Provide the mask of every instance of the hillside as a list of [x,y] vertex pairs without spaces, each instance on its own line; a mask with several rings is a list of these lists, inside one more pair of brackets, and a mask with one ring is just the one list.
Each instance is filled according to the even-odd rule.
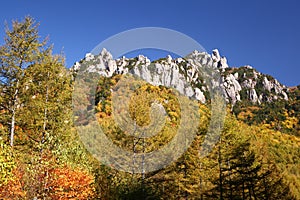
[[[214,87],[221,89],[225,97],[227,104],[231,105],[231,111],[241,120],[249,124],[264,124],[271,128],[287,133],[295,135],[299,135],[299,87],[287,87],[279,82],[273,77],[259,72],[251,66],[233,67],[228,66],[226,57],[221,57],[217,49],[213,50],[212,54],[195,51],[183,58],[177,58],[173,59],[169,56],[151,62],[147,57],[140,55],[135,58],[128,58],[124,57],[117,59],[113,59],[112,55],[105,49],[98,55],[86,54],[85,58],[78,62],[70,69],[75,71],[96,73],[104,77],[111,77],[118,74],[131,74],[141,78],[152,85],[170,87],[175,89],[184,95],[197,100],[203,103],[209,103],[210,99],[211,88]],[[211,77],[212,70],[217,72],[214,80],[207,79],[206,76]],[[201,62],[196,64],[195,59]],[[213,69],[210,71],[204,71],[207,69]],[[213,82],[208,84],[209,80]]]
[[198,199],[300,199],[300,140],[299,136],[300,98],[300,87],[287,88],[269,75],[265,75],[248,66],[233,68],[228,66],[226,58],[220,56],[216,49],[211,54],[195,51],[183,58],[166,57],[153,62],[141,55],[135,58],[114,58],[105,48],[99,55],[88,54],[70,69],[65,68],[63,55],[53,55],[52,46],[40,41],[38,26],[31,17],[26,17],[22,22],[15,21],[11,28],[6,30],[5,44],[0,46],[0,199],[55,199]]
[[[112,55],[104,49],[98,56],[89,54],[72,68],[75,78],[78,73],[97,74],[101,76],[97,90],[97,97],[96,101],[98,116],[98,122],[104,126],[110,138],[123,148],[130,151],[134,148],[135,153],[150,152],[169,142],[175,133],[174,127],[179,127],[180,113],[176,106],[176,101],[168,104],[161,100],[158,100],[166,110],[170,121],[158,136],[132,146],[135,140],[131,137],[127,137],[114,121],[112,94],[113,89],[125,74],[132,74],[141,78],[141,82],[145,81],[151,85],[141,86],[130,100],[141,106],[150,106],[153,98],[159,99],[163,96],[168,99],[174,97],[165,97],[167,88],[174,88],[182,94],[200,103],[201,120],[198,134],[192,145],[184,155],[172,165],[159,171],[147,174],[135,174],[136,185],[127,182],[123,185],[126,189],[118,194],[122,196],[125,192],[128,198],[145,198],[145,195],[160,199],[177,199],[182,197],[209,199],[217,199],[221,197],[225,199],[300,199],[299,182],[299,158],[300,154],[299,123],[299,87],[289,88],[281,84],[273,77],[261,73],[249,66],[234,68],[229,67],[225,57],[220,58],[217,50],[213,51],[212,55],[202,52],[195,51],[186,57],[173,59],[169,56],[152,62],[144,56],[140,55],[135,58],[122,58],[114,60]],[[210,102],[210,93],[214,87],[221,88],[228,106],[224,128],[220,140],[209,155],[204,158],[199,157],[198,152],[204,140],[211,119]],[[214,74],[209,70],[202,70],[203,66],[208,66],[208,69],[218,70],[219,75],[215,75],[217,82],[204,76]],[[138,114],[130,115],[143,125],[149,123],[149,118],[138,118]],[[131,108],[129,112],[139,113],[145,116],[150,110]],[[119,181],[128,175],[123,174]],[[277,191],[271,194],[268,190]],[[148,194],[142,194],[145,189]]]

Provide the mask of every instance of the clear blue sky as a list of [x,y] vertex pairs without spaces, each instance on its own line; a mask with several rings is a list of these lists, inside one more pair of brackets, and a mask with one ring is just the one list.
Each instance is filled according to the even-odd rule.
[[184,33],[198,41],[208,52],[217,47],[221,54],[227,57],[230,66],[251,65],[261,72],[272,75],[281,82],[289,86],[300,85],[300,64],[299,60],[300,54],[299,50],[300,44],[300,1],[296,0],[253,0],[249,1],[237,0],[219,0],[207,1],[196,0],[192,1],[158,0],[145,1],[141,0],[118,0],[87,0],[83,1],[77,0],[50,0],[46,1],[34,0],[27,1],[21,0],[1,1],[0,14],[0,44],[3,44],[4,28],[5,19],[9,24],[14,19],[21,19],[26,15],[30,15],[40,22],[40,35],[45,36],[50,35],[50,42],[54,44],[56,53],[63,50],[67,59],[67,67],[71,66],[74,62],[80,60],[85,54],[93,49],[98,43],[119,32],[134,28],[152,26],[170,28]]

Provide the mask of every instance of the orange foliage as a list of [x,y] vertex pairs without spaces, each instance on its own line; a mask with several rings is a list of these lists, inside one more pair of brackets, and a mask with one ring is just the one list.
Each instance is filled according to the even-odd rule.
[[49,174],[48,182],[46,187],[49,188],[50,194],[48,196],[55,200],[80,199],[87,199],[91,198],[94,194],[94,189],[93,185],[94,180],[93,176],[89,174],[89,173],[79,169],[72,169],[66,166],[65,167],[52,169]]
[[50,152],[45,153],[41,158],[43,164],[39,165],[35,165],[29,169],[21,162],[13,171],[13,177],[7,184],[3,185],[0,184],[0,199],[6,200],[23,199],[31,199],[36,196],[39,199],[64,200],[75,199],[84,200],[93,198],[95,192],[94,185],[94,176],[85,170],[76,168],[76,170],[66,165],[60,166],[55,163],[55,159]]
[[19,199],[24,199],[26,195],[26,192],[21,188],[23,188],[23,184],[21,180],[23,174],[20,170],[16,169],[13,172],[15,177],[6,184],[1,186],[0,189],[0,199],[6,200]]

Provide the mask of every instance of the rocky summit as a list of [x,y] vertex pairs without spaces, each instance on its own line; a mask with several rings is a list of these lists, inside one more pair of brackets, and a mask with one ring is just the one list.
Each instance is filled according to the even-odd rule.
[[[140,55],[134,58],[128,58],[124,57],[116,59],[104,48],[99,55],[94,55],[88,52],[83,59],[75,63],[71,69],[74,73],[83,72],[96,73],[106,77],[110,77],[116,74],[125,74],[130,73],[137,76],[154,85],[161,85],[174,88],[186,96],[195,98],[203,103],[209,99],[210,91],[208,85],[212,83],[212,87],[217,87],[221,88],[225,95],[227,102],[234,105],[238,102],[245,101],[255,104],[260,104],[264,102],[271,102],[281,99],[288,100],[289,96],[289,89],[284,85],[280,83],[273,77],[259,72],[249,65],[240,67],[229,67],[226,57],[220,55],[218,50],[214,49],[211,54],[204,52],[199,52],[196,50],[188,55],[184,58],[172,58],[169,54],[166,58],[162,58],[151,62],[147,57]],[[210,76],[215,76],[214,80],[205,78],[209,70]]]

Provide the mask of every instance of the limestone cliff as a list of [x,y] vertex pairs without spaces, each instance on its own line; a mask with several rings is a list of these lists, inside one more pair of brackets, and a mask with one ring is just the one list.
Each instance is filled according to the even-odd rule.
[[110,77],[116,74],[123,74],[130,73],[135,75],[154,85],[161,85],[174,88],[186,96],[195,98],[203,103],[205,103],[209,97],[209,89],[202,70],[198,70],[205,66],[212,70],[219,73],[220,78],[212,84],[222,89],[226,97],[227,102],[233,105],[240,101],[248,101],[258,105],[264,102],[271,102],[280,99],[288,100],[288,89],[271,76],[260,73],[251,66],[245,66],[237,68],[233,68],[229,67],[226,57],[220,55],[217,49],[213,50],[211,54],[195,51],[183,58],[173,58],[170,56],[151,62],[147,57],[140,55],[135,58],[128,58],[124,57],[116,59],[105,49],[98,55],[86,54],[85,58],[75,64],[71,69],[75,72],[79,70],[89,72],[94,72],[98,73],[102,76]]

